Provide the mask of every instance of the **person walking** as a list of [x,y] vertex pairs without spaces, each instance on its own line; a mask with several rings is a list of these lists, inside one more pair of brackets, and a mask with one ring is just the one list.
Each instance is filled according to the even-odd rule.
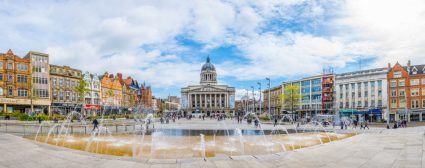
[[92,130],[93,132],[96,128],[99,129],[98,126],[99,123],[96,118],[95,118],[92,123],[93,125],[93,130]]
[[368,124],[368,120],[367,120],[364,125],[364,129],[368,128],[367,129],[369,130]]
[[278,121],[276,116],[274,119],[274,127],[276,127]]

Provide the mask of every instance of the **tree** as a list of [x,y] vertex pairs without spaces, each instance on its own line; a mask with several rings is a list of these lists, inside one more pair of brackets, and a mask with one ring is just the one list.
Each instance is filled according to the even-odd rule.
[[283,101],[284,109],[286,110],[290,110],[292,113],[294,119],[294,109],[299,105],[301,98],[300,89],[299,85],[285,85],[283,95],[282,93],[281,98]]
[[80,79],[79,83],[80,84],[75,87],[76,92],[78,92],[80,96],[80,101],[82,101],[82,109],[84,108],[85,104],[84,98],[86,93],[90,91],[91,90],[87,88],[87,83],[84,79]]

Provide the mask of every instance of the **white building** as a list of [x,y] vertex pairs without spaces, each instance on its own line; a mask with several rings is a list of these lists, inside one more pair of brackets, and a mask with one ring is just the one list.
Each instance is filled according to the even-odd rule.
[[358,120],[365,120],[379,121],[385,118],[387,110],[387,102],[388,98],[387,93],[387,68],[377,68],[379,69],[374,69],[351,72],[339,74],[336,75],[335,84],[335,95],[336,99],[335,104],[336,110],[341,116],[345,116],[357,119]]
[[85,115],[89,114],[90,115],[96,115],[97,112],[100,112],[101,108],[100,101],[101,103],[101,83],[99,78],[97,74],[90,74],[89,72],[85,72],[83,78],[83,80],[87,83],[86,88],[88,91],[84,96],[84,107]]
[[217,74],[214,65],[210,62],[210,58],[208,56],[206,63],[202,67],[200,78],[200,85],[191,85],[187,87],[181,89],[181,95],[182,109],[184,114],[200,113],[208,116],[212,114],[234,112],[235,104],[235,88],[225,85],[221,85],[217,84]]

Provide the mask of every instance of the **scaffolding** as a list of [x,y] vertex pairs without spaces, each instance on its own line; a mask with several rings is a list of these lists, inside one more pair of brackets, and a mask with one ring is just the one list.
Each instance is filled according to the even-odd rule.
[[327,68],[323,68],[322,85],[322,107],[321,114],[332,114],[333,104],[334,99],[333,95],[334,91],[333,85],[334,87],[334,78],[335,78],[332,66]]

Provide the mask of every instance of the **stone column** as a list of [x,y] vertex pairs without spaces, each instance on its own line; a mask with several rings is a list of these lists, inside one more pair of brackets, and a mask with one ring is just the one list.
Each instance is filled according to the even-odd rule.
[[214,107],[217,108],[217,94],[214,94]]
[[219,101],[218,105],[219,103],[219,108],[223,107],[222,106],[222,102],[221,104],[222,100],[221,102],[222,98],[221,93],[219,95]]
[[4,103],[4,108],[3,106],[4,110],[3,110],[6,114],[7,112],[7,105],[8,104]]
[[204,101],[205,101],[204,106],[206,109],[207,105],[207,96],[206,95],[208,94],[204,94]]

